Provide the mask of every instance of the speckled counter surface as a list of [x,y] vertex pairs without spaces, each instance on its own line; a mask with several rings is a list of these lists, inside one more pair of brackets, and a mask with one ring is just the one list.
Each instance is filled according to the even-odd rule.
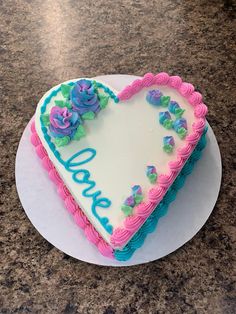
[[[125,1],[99,0],[95,1],[13,0],[0,2],[0,41],[1,147],[0,151],[1,165],[1,255],[0,313],[102,313],[106,314],[121,313],[211,313],[236,313],[235,288],[235,252],[236,232],[235,209],[235,134],[236,130],[235,93],[236,72],[235,67],[236,56],[235,41],[235,4],[230,1],[200,1],[156,0]],[[45,91],[62,81],[76,77],[118,73],[141,75],[150,72],[165,71],[172,74],[178,74],[201,89],[209,109],[208,119],[218,139],[223,159],[223,180],[220,195],[212,215],[204,227],[190,242],[173,254],[153,263],[127,268],[111,268],[95,266],[78,261],[60,252],[41,237],[28,220],[18,199],[14,177],[14,165],[17,148],[22,132],[33,114],[37,103]]]

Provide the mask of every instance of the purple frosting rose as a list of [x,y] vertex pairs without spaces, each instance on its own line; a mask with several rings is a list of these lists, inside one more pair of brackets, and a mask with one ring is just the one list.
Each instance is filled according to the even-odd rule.
[[54,106],[51,110],[49,120],[50,118],[50,124],[49,128],[52,136],[55,137],[61,137],[68,136],[72,139],[78,127],[81,122],[78,112],[72,111],[65,107],[63,108],[56,106]]
[[72,104],[73,110],[78,111],[80,115],[83,115],[84,113],[92,111],[92,112],[97,113],[101,110],[97,94],[95,89],[91,81],[84,79],[83,79],[76,82],[70,93],[70,99]]
[[161,106],[161,98],[163,95],[160,90],[149,90],[147,94],[146,99],[150,104],[159,106],[160,104]]

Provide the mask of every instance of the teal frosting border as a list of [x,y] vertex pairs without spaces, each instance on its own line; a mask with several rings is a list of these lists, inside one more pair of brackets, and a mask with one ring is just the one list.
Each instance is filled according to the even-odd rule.
[[170,203],[174,201],[176,197],[179,190],[184,186],[185,182],[187,176],[192,173],[195,163],[201,158],[202,152],[206,145],[206,139],[207,127],[206,127],[198,143],[187,162],[185,164],[181,171],[171,186],[161,202],[147,219],[143,225],[122,250],[115,250],[114,255],[115,259],[121,261],[126,261],[130,259],[135,251],[142,246],[145,240],[146,236],[154,231],[160,218],[166,215]]

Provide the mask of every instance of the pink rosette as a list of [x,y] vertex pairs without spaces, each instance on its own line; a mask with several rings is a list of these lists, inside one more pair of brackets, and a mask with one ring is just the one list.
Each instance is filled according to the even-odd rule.
[[111,246],[102,239],[101,238],[97,245],[98,249],[103,256],[111,258],[114,258],[113,250]]
[[35,147],[41,144],[41,142],[38,135],[36,134],[38,133],[33,133],[31,136],[31,142]]
[[97,231],[94,229],[92,225],[88,225],[84,230],[85,234],[89,241],[95,244],[97,243],[99,239],[99,235]]
[[147,203],[142,203],[137,206],[134,208],[135,214],[136,215],[140,216],[141,218],[145,218],[149,216],[152,212],[154,209],[156,205],[157,204],[155,204],[151,202]]
[[89,224],[88,220],[84,214],[83,214],[81,210],[77,210],[74,214],[74,219],[78,226],[83,229]]
[[72,196],[71,195],[69,196],[65,199],[65,205],[67,209],[70,213],[74,214],[79,208]]
[[177,173],[175,172],[179,172],[182,168],[184,164],[183,159],[182,161],[181,157],[177,157],[177,159],[169,162],[168,165],[171,171]]
[[205,127],[206,121],[205,123],[205,119],[201,118],[202,119],[199,119],[193,123],[192,128],[193,126],[193,130],[201,135]]
[[64,183],[61,183],[58,187],[57,191],[61,198],[64,200],[69,196],[70,196],[70,193],[66,186],[65,187]]
[[175,89],[179,89],[182,83],[182,79],[178,76],[171,76],[169,82],[169,86],[175,88]]
[[194,113],[195,117],[200,118],[204,118],[206,115],[208,111],[207,106],[204,104],[202,103],[200,104],[195,107]]
[[[148,73],[144,75],[142,82],[143,87],[149,87],[155,84],[155,77],[152,73]],[[133,83],[132,86],[133,88]]]
[[124,221],[124,227],[129,231],[133,233],[134,232],[141,226],[144,221],[145,220],[141,217],[137,216],[131,216],[127,217]]
[[47,153],[44,147],[42,146],[44,145],[39,144],[41,145],[36,146],[36,152],[40,159],[43,159],[46,155],[47,157]]
[[53,168],[48,172],[49,174],[49,178],[57,185],[62,184],[63,182],[60,177],[58,173],[55,168]]
[[167,73],[163,72],[160,73],[155,76],[155,84],[160,85],[167,85],[169,81],[170,77]]
[[190,155],[193,149],[192,145],[188,143],[183,147],[178,149],[178,153],[180,157],[184,160],[186,160]]
[[183,82],[179,89],[180,94],[185,97],[187,98],[192,94],[194,90],[194,86],[192,84],[184,82],[184,84]]
[[161,201],[165,193],[166,189],[162,187],[155,187],[150,189],[148,194],[149,196],[149,201],[155,204],[156,205]]
[[128,85],[127,87],[118,94],[118,98],[121,100],[127,100],[133,95],[132,86]]
[[192,93],[188,98],[189,103],[193,106],[196,106],[202,102],[202,96],[198,91],[197,93],[196,91]]
[[199,133],[195,132],[192,133],[188,135],[187,134],[186,141],[187,142],[194,146],[198,141],[199,141],[200,137]]
[[31,124],[31,131],[32,133],[36,133],[35,122],[34,120]]
[[132,234],[131,232],[122,228],[116,228],[113,232],[112,236],[111,237],[111,243],[112,243],[114,247],[118,248],[120,247],[129,240]]
[[165,188],[168,189],[173,181],[175,176],[173,173],[169,173],[171,174],[166,175],[168,174],[160,174],[158,178],[160,186]]
[[45,156],[42,160],[42,164],[44,168],[48,171],[49,171],[54,168],[53,164],[49,158],[50,157]]
[[133,92],[134,94],[138,92],[143,88],[142,81],[141,79],[139,79],[135,80],[132,84],[132,86]]

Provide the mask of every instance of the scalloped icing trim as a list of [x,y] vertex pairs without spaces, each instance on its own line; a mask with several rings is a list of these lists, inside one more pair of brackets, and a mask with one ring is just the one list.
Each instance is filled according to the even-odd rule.
[[42,162],[42,164],[49,175],[50,179],[54,182],[57,187],[57,191],[60,196],[64,202],[66,209],[72,214],[75,221],[80,228],[84,230],[85,235],[89,241],[96,245],[101,254],[105,256],[110,258],[114,258],[114,252],[112,248],[98,233],[93,226],[89,221],[73,198],[66,186],[64,184],[53,164],[49,158],[47,153],[40,140],[38,135],[37,135],[34,121],[31,126],[31,131],[32,133],[31,138],[31,142],[35,147],[36,152]]
[[147,235],[155,230],[158,220],[166,214],[170,203],[175,200],[178,190],[182,188],[185,182],[186,177],[191,173],[195,164],[201,157],[201,151],[205,148],[206,143],[205,135],[207,130],[206,129],[196,147],[188,160],[162,201],[150,215],[143,225],[122,250],[113,250],[111,246],[101,237],[89,221],[73,198],[69,191],[62,181],[41,142],[36,132],[34,121],[31,126],[31,141],[35,148],[37,154],[41,160],[43,166],[48,173],[50,178],[56,184],[58,193],[64,202],[66,209],[72,214],[75,221],[80,228],[84,230],[85,235],[89,241],[96,245],[102,255],[110,258],[114,258],[120,261],[125,261],[131,258],[136,249],[140,248],[143,244]]
[[189,83],[183,82],[179,76],[170,76],[166,73],[162,72],[156,75],[148,73],[142,78],[136,80],[122,90],[118,95],[118,99],[121,101],[126,101],[136,94],[144,88],[154,85],[164,85],[177,90],[194,108],[195,121],[192,126],[193,132],[188,135],[184,140],[186,144],[180,150],[178,148],[177,159],[168,163],[169,169],[168,174],[160,174],[158,177],[158,181],[157,185],[149,190],[147,203],[146,201],[138,205],[135,210],[134,215],[124,219],[123,226],[115,229],[111,237],[111,244],[117,249],[122,248],[134,235],[157,206],[162,200],[183,167],[192,153],[201,137],[205,128],[206,121],[205,117],[208,110],[206,105],[202,101],[202,95],[194,89],[193,85]]

